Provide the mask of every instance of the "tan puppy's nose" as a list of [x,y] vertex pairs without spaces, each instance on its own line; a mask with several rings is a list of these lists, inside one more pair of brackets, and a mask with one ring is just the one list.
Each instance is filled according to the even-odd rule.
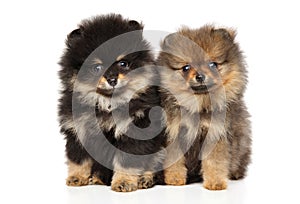
[[202,83],[204,82],[206,78],[204,74],[197,74],[196,77],[196,81]]

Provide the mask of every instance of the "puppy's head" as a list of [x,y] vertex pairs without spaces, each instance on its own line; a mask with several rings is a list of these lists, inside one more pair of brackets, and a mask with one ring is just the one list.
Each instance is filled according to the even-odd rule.
[[[242,55],[238,45],[234,40],[236,32],[231,29],[216,28],[212,26],[205,26],[199,29],[195,29],[183,28],[176,33],[168,35],[161,44],[162,51],[158,58],[158,63],[168,69],[163,71],[162,72],[162,80],[169,89],[174,89],[181,93],[186,92],[184,96],[188,96],[187,92],[198,97],[207,98],[210,93],[217,93],[220,91],[225,90],[227,100],[232,100],[243,92],[246,82],[246,74],[245,67]],[[172,78],[167,70],[173,70]],[[176,77],[181,80],[174,80]]]
[[69,90],[74,90],[75,80],[77,84],[77,91],[83,94],[86,100],[93,100],[100,96],[103,97],[110,97],[117,90],[119,90],[118,94],[125,94],[125,89],[129,89],[142,80],[138,77],[127,77],[128,73],[140,67],[153,63],[153,57],[149,50],[150,50],[148,43],[143,38],[142,30],[144,26],[135,21],[122,18],[120,15],[109,15],[99,16],[86,20],[82,21],[78,28],[73,31],[69,34],[66,42],[67,48],[60,62],[62,69],[60,72],[60,76],[64,84]]
[[[117,96],[121,94],[127,94],[128,89],[134,90],[136,87],[142,86],[143,80],[146,84],[148,77],[152,78],[152,75],[150,71],[143,68],[146,64],[150,64],[149,58],[149,54],[145,51],[141,51],[125,55],[121,54],[116,59],[112,60],[107,63],[99,57],[100,58],[94,58],[91,65],[88,65],[88,68],[92,73],[98,81],[95,84],[91,79],[90,83],[96,85],[96,92],[101,95],[105,97]],[[89,78],[93,79],[93,77]]]

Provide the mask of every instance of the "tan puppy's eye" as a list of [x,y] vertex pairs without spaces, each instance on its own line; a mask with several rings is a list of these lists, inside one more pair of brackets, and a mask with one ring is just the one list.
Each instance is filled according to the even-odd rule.
[[182,67],[182,71],[185,72],[189,71],[191,68],[191,66],[190,65],[186,65]]
[[128,68],[129,65],[127,61],[123,60],[122,60],[118,62],[118,65],[123,68]]
[[218,64],[215,62],[209,62],[208,65],[209,68],[212,69],[217,69],[218,68]]

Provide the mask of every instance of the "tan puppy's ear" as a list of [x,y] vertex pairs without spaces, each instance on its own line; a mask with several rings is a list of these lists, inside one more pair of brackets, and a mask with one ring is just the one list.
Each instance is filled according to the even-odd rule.
[[230,28],[218,28],[220,29],[216,29],[212,30],[214,35],[221,36],[224,40],[224,38],[232,41],[235,39],[236,35],[236,31],[234,29]]
[[167,35],[161,43],[161,47],[163,51],[169,52],[172,54],[176,55],[183,56],[184,50],[188,49],[188,50],[199,46],[192,40],[180,33],[173,33],[168,35]]
[[172,34],[167,35],[161,43],[161,47],[163,50],[167,50],[169,48],[173,47],[176,41],[176,37],[177,35],[176,33],[172,33]]

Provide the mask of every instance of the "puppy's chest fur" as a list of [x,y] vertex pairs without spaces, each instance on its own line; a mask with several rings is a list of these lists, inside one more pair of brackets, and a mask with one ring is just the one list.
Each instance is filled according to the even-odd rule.
[[[193,124],[195,129],[198,131],[193,133],[187,130],[187,134],[181,135],[179,133],[179,137],[180,144],[185,154],[185,164],[187,168],[188,172],[188,178],[192,178],[195,176],[199,175],[201,167],[201,152],[205,149],[204,144],[205,146],[205,140],[210,141],[215,138],[219,138],[220,136],[212,134],[222,131],[217,129],[219,128],[212,119],[212,112],[202,112],[194,114],[198,116],[197,120],[198,124]],[[184,126],[180,129],[189,128],[194,128],[187,124]]]
[[211,140],[218,139],[224,135],[226,131],[225,132],[226,127],[224,125],[224,113],[220,112],[204,111],[192,113],[187,110],[183,107],[176,106],[175,109],[173,105],[173,110],[167,109],[167,114],[166,119],[167,127],[166,132],[167,130],[169,136],[169,140],[176,139],[178,137],[182,137],[181,140],[185,140],[187,143],[191,143],[197,139],[209,137]]
[[134,123],[135,121],[144,119],[145,115],[145,110],[143,107],[139,107],[135,110],[132,110],[132,108],[130,108],[129,104],[123,104],[123,105],[116,107],[115,108],[111,110],[110,108],[106,109],[102,109],[99,105],[96,108],[96,115],[99,125],[99,127],[103,130],[101,131],[108,132],[112,131],[114,132],[114,136],[117,140],[118,139],[122,136],[120,135],[126,134],[127,131],[131,123]]
[[141,92],[135,95],[133,99],[128,102],[121,102],[123,103],[114,102],[115,105],[110,104],[111,102],[108,98],[104,103],[100,103],[104,101],[100,100],[96,106],[96,115],[100,128],[105,132],[109,132],[114,131],[114,138],[118,139],[127,132],[131,125],[137,126],[139,128],[144,128],[150,125],[149,114],[150,109],[155,106],[160,106],[160,99],[157,93],[157,87],[149,87],[143,92]]

